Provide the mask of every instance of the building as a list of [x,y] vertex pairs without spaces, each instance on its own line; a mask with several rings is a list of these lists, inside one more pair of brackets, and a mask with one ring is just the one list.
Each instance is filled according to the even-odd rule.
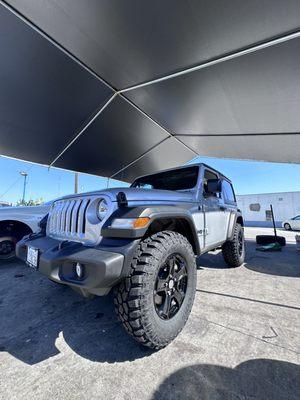
[[264,227],[272,226],[272,222],[270,204],[272,204],[275,218],[276,226],[281,226],[282,221],[300,214],[300,191],[295,192],[287,192],[275,193],[259,194],[237,195],[237,202],[239,207],[242,211],[246,226],[266,226]]

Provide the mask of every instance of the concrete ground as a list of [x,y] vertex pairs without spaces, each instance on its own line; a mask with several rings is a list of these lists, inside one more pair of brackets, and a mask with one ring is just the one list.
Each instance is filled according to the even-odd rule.
[[288,245],[279,253],[264,253],[256,251],[253,239],[257,233],[269,232],[269,229],[246,228],[247,254],[245,266],[235,269],[227,269],[218,251],[199,258],[197,293],[193,309],[186,327],[176,340],[166,348],[158,352],[153,352],[138,345],[125,333],[114,315],[111,296],[86,301],[66,287],[52,283],[20,262],[3,265],[0,270],[0,399],[156,399],[210,399],[270,399],[275,400],[300,399],[300,251],[296,250],[294,232],[282,232],[288,239]]

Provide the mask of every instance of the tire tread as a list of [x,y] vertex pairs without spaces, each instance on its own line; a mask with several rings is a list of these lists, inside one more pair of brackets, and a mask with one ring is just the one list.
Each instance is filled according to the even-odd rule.
[[[145,310],[151,306],[145,301],[145,294],[149,293],[147,278],[155,273],[155,266],[153,262],[158,259],[157,253],[167,249],[165,245],[166,241],[171,241],[175,244],[178,241],[185,246],[190,253],[194,256],[193,250],[191,245],[187,239],[179,233],[171,231],[164,231],[155,234],[141,241],[132,259],[129,275],[114,289],[114,299],[115,309],[118,316],[126,331],[136,340],[146,346],[155,349],[159,349],[164,347],[170,343],[180,332],[188,319],[189,313],[184,316],[184,320],[181,329],[174,333],[172,337],[168,337],[168,340],[162,340],[158,338],[153,329],[151,322],[147,318],[148,312],[142,313],[142,309]],[[190,301],[192,307],[194,296]]]
[[241,259],[238,253],[238,245],[237,247],[238,240],[238,236],[240,229],[244,229],[243,228],[240,224],[236,223],[234,228],[234,232],[232,240],[229,240],[223,244],[222,249],[222,251],[223,257],[225,261],[230,267],[234,268],[238,267],[242,265],[244,261],[244,259],[243,258],[241,262]]

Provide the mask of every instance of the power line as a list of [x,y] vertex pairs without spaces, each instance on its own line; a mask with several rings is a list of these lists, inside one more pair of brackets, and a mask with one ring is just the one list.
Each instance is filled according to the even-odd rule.
[[[0,199],[2,198],[23,178],[24,177],[20,176],[0,195]],[[27,170],[27,174],[32,170],[33,166],[33,165]]]
[[21,176],[19,177],[18,177],[16,181],[8,187],[8,189],[0,195],[0,199],[1,198],[7,194],[21,179],[23,177]]

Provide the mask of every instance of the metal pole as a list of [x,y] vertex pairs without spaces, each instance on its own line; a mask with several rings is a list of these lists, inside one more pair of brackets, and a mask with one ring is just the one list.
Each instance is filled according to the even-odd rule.
[[274,214],[272,204],[270,204],[271,213],[273,225],[274,233],[275,238],[277,238],[277,232],[275,224]]
[[25,199],[26,185],[26,183],[27,175],[25,175],[24,178],[24,183],[23,192],[23,196],[22,200],[24,203]]
[[154,79],[129,87],[122,89],[118,91],[119,94],[124,93],[158,83],[171,79],[194,72],[224,62],[243,56],[249,54],[262,50],[272,46],[280,44],[288,41],[300,37],[300,31],[296,31],[296,32],[284,35],[274,39],[270,40],[266,40],[265,42],[251,46],[245,49],[235,51],[231,53],[206,62],[201,63],[193,67],[189,67],[177,72],[166,75],[159,78]]
[[22,203],[24,203],[25,199],[26,188],[27,180],[28,173],[24,171],[20,172],[20,175],[24,177],[23,190]]
[[80,130],[79,132],[70,142],[57,156],[51,163],[49,167],[53,166],[54,164],[66,151],[85,131],[94,121],[105,109],[113,100],[117,95],[117,93],[114,93],[98,111],[90,118],[88,120]]

